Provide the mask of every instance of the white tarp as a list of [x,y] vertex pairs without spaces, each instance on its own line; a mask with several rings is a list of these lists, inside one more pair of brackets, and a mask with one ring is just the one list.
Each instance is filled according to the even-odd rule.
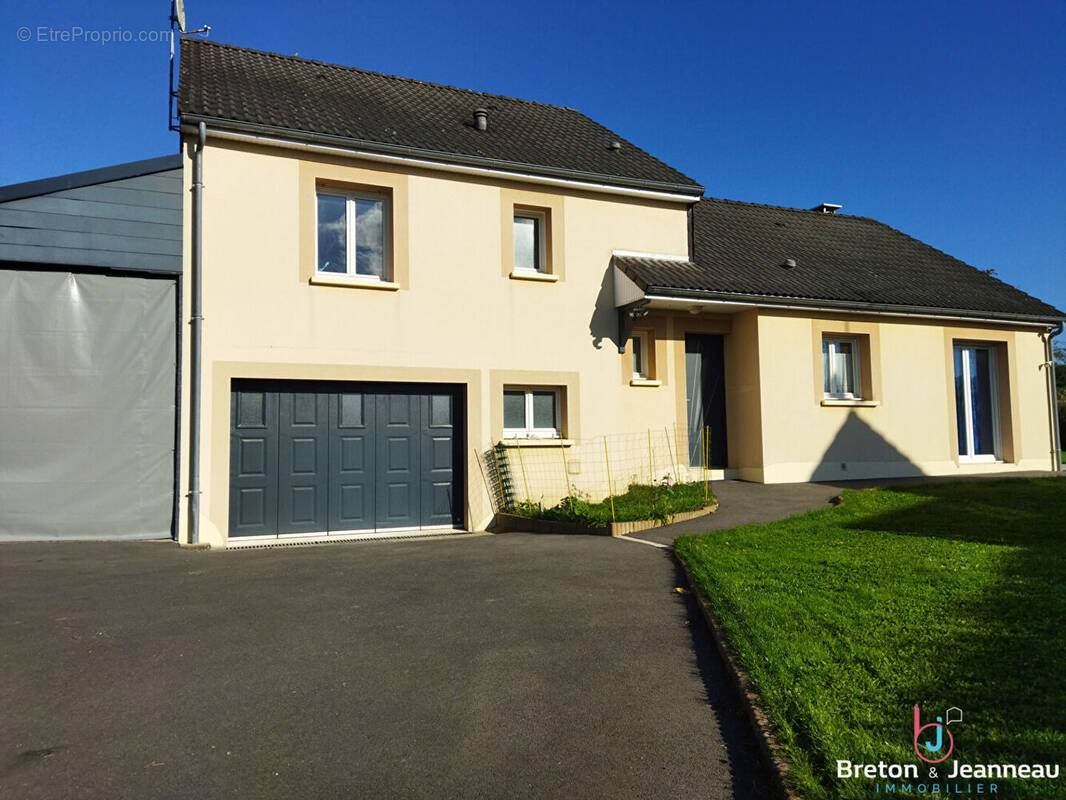
[[0,540],[153,538],[169,536],[172,516],[175,394],[175,280],[44,271],[0,269]]

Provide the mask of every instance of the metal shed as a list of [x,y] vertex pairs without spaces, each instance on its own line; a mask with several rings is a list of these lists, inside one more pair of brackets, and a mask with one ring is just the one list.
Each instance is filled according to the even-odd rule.
[[176,430],[182,230],[182,168],[179,154],[0,188],[0,540],[159,538],[173,535],[175,522]]

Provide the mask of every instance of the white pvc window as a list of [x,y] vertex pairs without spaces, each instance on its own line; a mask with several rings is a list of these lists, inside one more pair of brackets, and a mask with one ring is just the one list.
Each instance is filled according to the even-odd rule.
[[956,403],[956,419],[960,462],[993,462],[1001,460],[997,359],[995,349],[990,347],[955,345],[953,351]]
[[529,387],[505,389],[503,399],[504,427],[503,434],[504,438],[520,438],[541,439],[560,438],[560,390],[554,389]]
[[849,338],[825,337],[822,343],[824,395],[827,399],[861,399],[861,372],[859,343],[857,339]]
[[650,377],[648,351],[648,337],[646,332],[635,332],[632,336],[632,365],[633,369],[632,378],[635,380],[646,380]]
[[338,190],[319,190],[316,196],[317,229],[316,244],[316,271],[323,274],[344,275],[369,281],[388,281],[388,257],[389,205],[387,195],[375,193],[345,192]]
[[516,210],[513,219],[514,257],[514,271],[519,272],[546,272],[545,250],[546,246],[546,218],[544,213],[524,210]]

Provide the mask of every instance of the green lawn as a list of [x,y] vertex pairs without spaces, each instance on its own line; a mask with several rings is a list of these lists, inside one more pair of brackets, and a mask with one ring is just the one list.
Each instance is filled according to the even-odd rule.
[[[875,780],[837,780],[836,760],[919,764],[923,780],[929,775],[911,747],[914,704],[921,705],[924,724],[953,705],[964,709],[965,721],[951,725],[956,747],[951,758],[966,763],[1057,763],[1066,768],[1066,479],[1036,478],[844,492],[842,505],[775,523],[681,538],[675,547],[719,617],[728,641],[749,673],[794,770],[801,795],[808,798],[872,798]],[[1000,796],[1012,798],[1066,798],[1066,778],[1051,781],[998,780]]]

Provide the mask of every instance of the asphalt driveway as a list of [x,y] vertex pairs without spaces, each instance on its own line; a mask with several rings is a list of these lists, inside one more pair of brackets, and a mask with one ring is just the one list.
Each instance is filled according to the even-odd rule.
[[757,752],[691,598],[672,591],[681,582],[669,551],[596,536],[505,535],[216,553],[182,551],[170,543],[10,544],[0,550],[0,798],[347,798],[358,797],[553,798],[765,798]]

